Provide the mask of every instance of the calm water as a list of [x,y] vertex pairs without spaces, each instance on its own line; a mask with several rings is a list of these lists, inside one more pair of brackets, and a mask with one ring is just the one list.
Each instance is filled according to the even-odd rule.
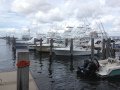
[[[77,66],[81,65],[85,59],[90,58],[88,57],[74,57],[73,60],[68,57],[58,57],[54,56],[50,61],[49,56],[48,54],[44,54],[40,55],[39,53],[31,52],[30,54],[30,58],[31,62],[30,71],[31,71],[34,78],[39,88],[39,90],[120,90],[120,79],[114,80],[88,80],[79,78],[76,74],[76,70]],[[0,70],[3,71],[9,69],[7,70],[14,69],[14,59],[12,59],[12,55],[10,46],[5,44],[7,43],[3,40],[0,40],[1,41],[0,48],[1,49],[0,56]]]
[[6,45],[7,42],[4,40],[0,39],[0,72],[3,71],[9,71],[14,69],[15,67],[15,60],[13,58],[12,49],[11,51],[11,46],[10,45]]
[[53,57],[53,59],[51,60],[49,60],[48,55],[42,55],[42,57],[37,53],[31,53],[31,60],[32,64],[30,68],[31,68],[31,71],[40,90],[120,90],[120,80],[90,80],[82,79],[78,77],[77,78],[76,72],[77,66],[81,65],[85,59],[90,58],[88,57],[74,57],[72,61],[70,58],[71,57]]

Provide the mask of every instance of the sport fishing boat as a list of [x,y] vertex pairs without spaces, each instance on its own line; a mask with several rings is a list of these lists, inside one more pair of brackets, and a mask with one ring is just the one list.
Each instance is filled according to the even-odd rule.
[[[89,48],[78,47],[74,47],[73,49],[73,53],[74,57],[76,55],[91,55],[91,49]],[[58,48],[54,48],[54,50],[53,48],[55,55],[60,55],[67,56],[71,55],[70,49],[69,45],[68,47],[66,47],[60,48],[62,47]],[[97,54],[97,51],[95,49],[94,54]]]

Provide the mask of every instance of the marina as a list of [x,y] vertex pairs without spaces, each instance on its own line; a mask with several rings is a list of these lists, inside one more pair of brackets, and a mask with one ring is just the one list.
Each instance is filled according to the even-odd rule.
[[120,90],[120,29],[120,0],[0,0],[0,62],[0,90]]
[[[77,75],[76,71],[78,66],[82,65],[85,59],[90,59],[90,56],[74,56],[72,59],[71,56],[56,56],[53,52],[52,57],[51,59],[49,55],[49,53],[41,53],[37,51],[31,51],[29,52],[30,64],[30,71],[35,82],[38,88],[38,90],[74,90],[74,89],[77,90],[85,89],[86,90],[92,90],[94,89],[99,90],[104,89],[115,90],[120,88],[119,85],[119,79],[109,80],[108,79],[104,80],[88,79],[83,79],[78,76]],[[11,47],[13,47],[6,41],[8,40],[0,39],[1,43],[0,47],[3,48],[4,46],[4,50],[7,50],[2,54],[6,54],[1,56],[1,58],[8,60],[6,61],[1,61],[1,65],[0,70],[2,72],[7,72],[16,70],[16,61],[14,58],[14,54]],[[9,59],[5,57],[9,50],[9,53],[11,53],[7,55],[9,58]],[[21,47],[25,48],[22,46],[21,46]],[[95,57],[99,58],[96,56],[95,56]],[[5,66],[2,66],[3,65]]]

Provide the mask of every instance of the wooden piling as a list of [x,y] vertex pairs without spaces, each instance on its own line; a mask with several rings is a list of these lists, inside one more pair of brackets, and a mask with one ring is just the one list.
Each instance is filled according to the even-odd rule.
[[110,49],[111,45],[111,40],[112,39],[108,38],[106,44],[106,58],[110,57],[111,55]]
[[68,39],[65,39],[65,47],[69,46],[68,45]]
[[29,90],[29,54],[26,50],[26,52],[20,52],[16,53],[18,54],[18,59],[17,68],[18,66],[17,71],[17,90]]
[[104,60],[106,58],[105,51],[106,53],[105,48],[105,39],[103,39],[102,44],[102,59]]
[[115,58],[115,42],[113,42],[112,47],[112,57]]
[[[71,50],[72,52],[71,51],[70,62],[70,70],[72,73],[74,69],[73,64],[73,49]],[[72,42],[74,41],[72,40],[71,40]],[[72,43],[72,45],[73,45],[73,44]]]
[[72,58],[73,55],[73,39],[71,37],[70,44],[70,54]]
[[50,58],[52,55],[53,44],[54,40],[52,39],[50,39]]
[[40,42],[40,52],[42,52],[42,41],[43,41],[41,37]]
[[109,56],[109,49],[108,44],[108,40],[107,38],[106,45],[106,58],[110,57]]
[[14,57],[15,60],[16,56],[16,40],[13,36],[12,43],[12,49]]
[[36,46],[36,38],[34,38],[34,43]]
[[38,39],[34,38],[34,42],[35,48],[35,54],[37,51],[37,42],[36,44],[37,40]]
[[94,38],[91,38],[91,60],[94,60]]

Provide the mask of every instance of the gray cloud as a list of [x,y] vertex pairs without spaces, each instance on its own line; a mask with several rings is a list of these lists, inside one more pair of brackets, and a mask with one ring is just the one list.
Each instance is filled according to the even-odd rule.
[[105,4],[111,7],[120,7],[120,0],[105,0]]

